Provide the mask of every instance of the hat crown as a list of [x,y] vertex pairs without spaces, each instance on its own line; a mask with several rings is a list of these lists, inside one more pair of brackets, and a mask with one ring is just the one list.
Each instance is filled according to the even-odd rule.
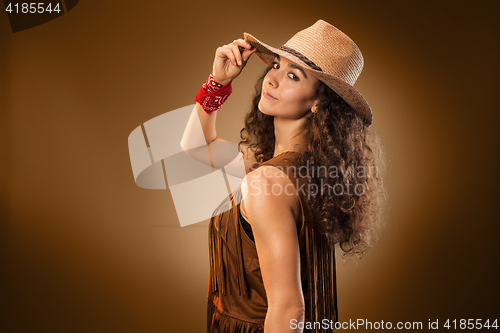
[[307,67],[312,67],[310,61],[325,73],[334,75],[351,85],[355,83],[362,70],[364,62],[361,52],[355,43],[348,36],[338,29],[330,24],[322,20],[318,20],[315,24],[295,34],[291,39],[286,42],[282,48],[285,51],[290,50],[298,53],[303,57],[299,57]]

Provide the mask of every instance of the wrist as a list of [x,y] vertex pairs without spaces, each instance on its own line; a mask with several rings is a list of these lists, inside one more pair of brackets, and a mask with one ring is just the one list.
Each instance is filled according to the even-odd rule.
[[212,71],[211,75],[214,81],[218,83],[223,86],[224,86],[232,82],[232,80],[230,79],[222,79],[218,77]]
[[227,99],[232,92],[232,87],[230,81],[224,85],[216,81],[213,76],[213,73],[211,73],[208,79],[204,82],[202,86],[199,90],[194,100],[199,103],[207,114],[218,110]]

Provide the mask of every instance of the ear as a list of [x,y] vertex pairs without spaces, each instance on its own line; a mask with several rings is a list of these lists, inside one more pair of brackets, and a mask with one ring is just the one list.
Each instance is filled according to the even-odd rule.
[[312,106],[311,110],[313,113],[317,113],[319,105],[319,100],[315,100],[313,104],[313,108]]

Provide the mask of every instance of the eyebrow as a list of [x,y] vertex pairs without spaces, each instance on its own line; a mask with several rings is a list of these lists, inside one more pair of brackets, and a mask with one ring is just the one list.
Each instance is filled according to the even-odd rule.
[[[302,74],[306,77],[304,78],[308,78],[307,74],[305,72],[300,66],[290,63],[289,62],[288,67],[290,67],[296,69],[297,69],[302,72]],[[276,53],[276,57],[278,60],[279,61],[281,60],[279,55],[277,54]]]

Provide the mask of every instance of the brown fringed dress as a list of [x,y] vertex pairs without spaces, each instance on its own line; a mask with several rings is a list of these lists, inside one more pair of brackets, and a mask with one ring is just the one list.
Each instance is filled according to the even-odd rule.
[[[244,231],[240,219],[241,186],[223,201],[214,212],[209,225],[209,242],[210,250],[207,321],[207,332],[242,333],[262,332],[268,305],[255,244]],[[278,167],[287,174],[298,190],[302,214],[302,222],[297,231],[300,249],[302,287],[306,306],[305,321],[316,327],[310,330],[304,329],[304,332],[331,332],[331,328],[325,329],[325,319],[329,326],[338,321],[334,248],[330,248],[325,237],[318,231],[307,200],[307,179],[300,176],[299,166],[294,164],[294,158],[299,153],[291,151],[287,151],[259,165],[269,165]]]

